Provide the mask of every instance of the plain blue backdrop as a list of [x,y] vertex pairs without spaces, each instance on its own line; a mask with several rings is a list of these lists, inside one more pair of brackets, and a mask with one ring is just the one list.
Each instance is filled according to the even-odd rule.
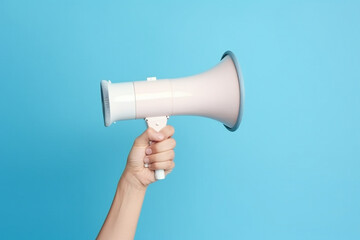
[[354,1],[152,1],[59,1],[51,0],[17,1],[6,0],[0,2],[0,73],[1,80],[0,169],[0,239],[94,239],[106,216],[133,140],[146,128],[142,120],[122,121],[108,128],[103,126],[99,84],[103,78],[117,82],[144,80],[148,77],[170,78],[190,75],[204,71],[217,64],[224,51],[231,50],[236,54],[244,76],[246,91],[246,102],[243,121],[238,131],[230,133],[220,123],[210,119],[186,116],[172,117],[168,122],[176,128],[176,167],[165,181],[155,183],[149,187],[137,229],[136,239],[327,239],[360,240],[360,1]]

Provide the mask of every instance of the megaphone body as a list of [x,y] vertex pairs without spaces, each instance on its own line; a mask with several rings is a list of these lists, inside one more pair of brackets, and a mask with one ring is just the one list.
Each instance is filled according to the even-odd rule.
[[[244,106],[244,86],[241,72],[233,52],[227,51],[223,55],[219,64],[207,71],[196,75],[182,78],[170,79],[164,79],[148,78],[147,81],[141,81],[118,83],[114,83],[104,80],[101,81],[101,92],[102,96],[104,120],[105,126],[109,126],[114,122],[121,120],[134,119],[148,119],[148,127],[152,127],[159,131],[167,123],[158,118],[163,116],[188,115],[193,115],[211,118],[222,122],[228,130],[235,131],[238,127],[242,118]],[[160,172],[155,172],[155,179],[162,179],[166,176]]]

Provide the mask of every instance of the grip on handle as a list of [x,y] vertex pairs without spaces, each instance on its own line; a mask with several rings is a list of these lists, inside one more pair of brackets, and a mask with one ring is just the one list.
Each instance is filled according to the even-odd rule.
[[[147,126],[152,128],[158,132],[163,128],[166,126],[168,117],[166,116],[162,116],[158,117],[149,117],[145,118],[145,120],[147,124]],[[156,180],[160,180],[165,179],[165,171],[162,169],[158,170],[155,170],[155,178]]]

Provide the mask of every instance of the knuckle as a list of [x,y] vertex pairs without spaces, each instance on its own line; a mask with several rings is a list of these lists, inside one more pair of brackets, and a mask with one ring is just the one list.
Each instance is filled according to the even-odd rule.
[[172,169],[173,167],[174,166],[172,161],[168,161],[170,162],[167,162],[167,166],[166,169]]
[[152,132],[151,128],[147,128],[145,132],[149,137],[152,133]]
[[165,170],[166,169],[170,169],[171,167],[171,162],[166,162]]
[[170,143],[173,149],[174,147],[175,149],[176,143],[175,139],[171,138],[170,139]]
[[172,136],[173,135],[175,131],[174,127],[169,125],[169,135]]
[[176,144],[174,140],[171,138],[170,138],[166,140],[166,143],[165,141],[163,145],[162,143],[161,150],[165,152],[166,151],[168,151],[174,148]]
[[173,150],[171,150],[169,151],[170,159],[174,159],[175,155],[175,151]]
[[168,137],[172,136],[174,132],[174,128],[172,126],[168,125],[162,130],[164,134]]

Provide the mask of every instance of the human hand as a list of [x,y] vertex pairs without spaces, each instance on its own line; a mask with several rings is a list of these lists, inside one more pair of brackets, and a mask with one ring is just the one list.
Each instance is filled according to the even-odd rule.
[[[175,165],[173,160],[175,155],[174,150],[176,143],[172,136],[174,133],[174,127],[167,125],[160,132],[156,132],[153,128],[149,128],[138,137],[137,137],[129,154],[126,167],[123,176],[127,178],[130,182],[132,184],[139,188],[146,188],[150,183],[155,182],[154,170],[165,169],[165,176],[171,172]],[[144,167],[145,163],[148,163],[148,167]],[[149,147],[150,140],[151,142]]]

